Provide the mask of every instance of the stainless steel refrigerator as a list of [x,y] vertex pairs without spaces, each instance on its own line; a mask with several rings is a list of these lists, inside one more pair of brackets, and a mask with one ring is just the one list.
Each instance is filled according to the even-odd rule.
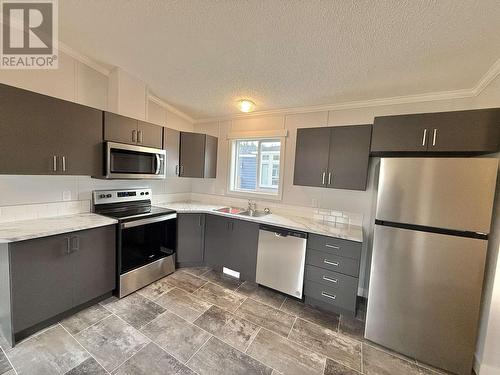
[[498,160],[491,158],[382,158],[380,167],[375,227],[365,335],[367,339],[428,364],[456,373],[471,375],[476,338],[487,246],[487,239],[490,228],[498,165]]

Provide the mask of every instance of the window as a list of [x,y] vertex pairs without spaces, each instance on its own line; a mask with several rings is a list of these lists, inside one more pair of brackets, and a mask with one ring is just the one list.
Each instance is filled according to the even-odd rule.
[[282,142],[280,138],[275,139],[241,139],[232,141],[231,156],[231,173],[230,190],[236,192],[250,192],[274,195],[278,195],[280,190],[280,177],[281,173],[280,162],[282,158]]

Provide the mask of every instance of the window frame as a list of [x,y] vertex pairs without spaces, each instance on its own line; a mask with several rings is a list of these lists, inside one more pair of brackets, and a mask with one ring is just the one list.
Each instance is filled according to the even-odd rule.
[[[232,195],[238,197],[242,197],[260,199],[281,200],[282,196],[284,176],[286,137],[281,136],[253,137],[246,137],[242,136],[237,138],[229,139],[228,156],[228,180],[226,190],[226,195]],[[239,189],[236,187],[237,175],[238,172],[236,166],[239,159],[237,156],[237,146],[239,141],[259,141],[258,147],[256,171],[256,184],[259,190],[251,190]],[[280,141],[279,162],[279,174],[278,189],[272,189],[260,188],[262,156],[261,151],[261,143],[268,141]],[[269,164],[272,171],[272,159]]]

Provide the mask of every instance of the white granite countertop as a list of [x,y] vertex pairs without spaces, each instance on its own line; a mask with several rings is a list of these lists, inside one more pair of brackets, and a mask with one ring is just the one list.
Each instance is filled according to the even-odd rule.
[[0,223],[0,243],[7,243],[54,235],[76,231],[99,227],[109,225],[116,224],[117,220],[91,213],[78,214],[26,220]]
[[361,226],[346,224],[324,222],[311,218],[307,218],[295,216],[285,216],[272,213],[268,215],[260,217],[250,217],[241,215],[218,212],[214,210],[228,206],[208,204],[196,202],[173,202],[171,203],[155,204],[158,206],[175,210],[180,213],[208,213],[213,214],[266,224],[317,234],[359,242],[363,242],[363,231]]

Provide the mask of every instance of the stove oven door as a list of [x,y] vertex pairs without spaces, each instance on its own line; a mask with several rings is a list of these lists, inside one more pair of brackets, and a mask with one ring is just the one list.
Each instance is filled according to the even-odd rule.
[[175,251],[176,237],[176,213],[165,215],[140,219],[123,223],[120,225],[119,244],[119,264],[120,276],[131,271],[155,262],[163,258],[173,255]]

